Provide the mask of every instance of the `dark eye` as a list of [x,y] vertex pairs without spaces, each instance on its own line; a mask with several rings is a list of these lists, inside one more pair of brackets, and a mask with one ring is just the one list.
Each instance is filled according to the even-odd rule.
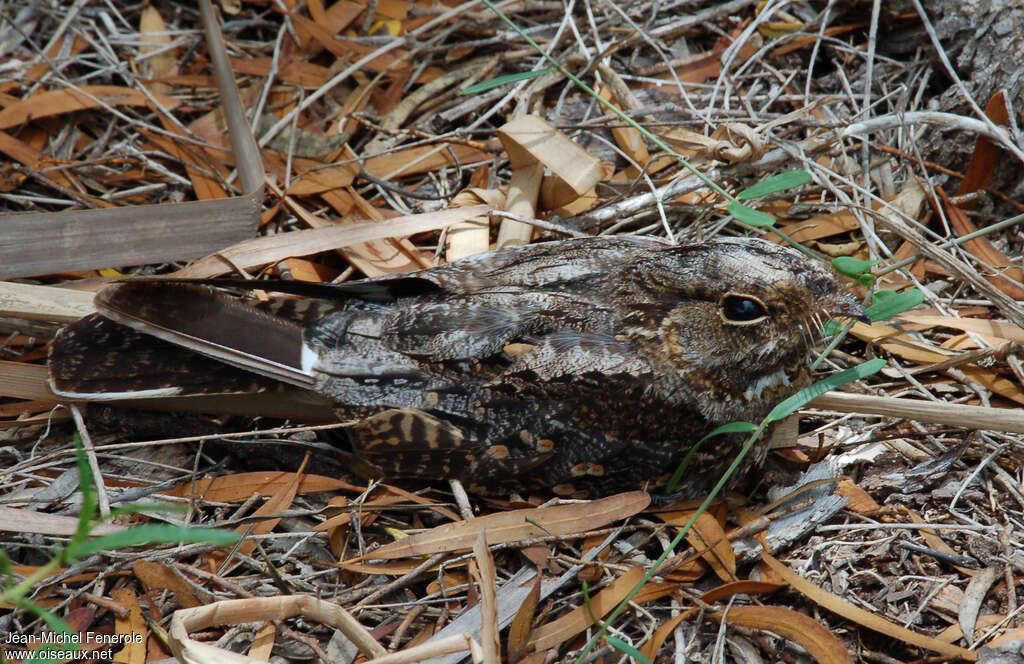
[[760,321],[767,317],[768,313],[764,304],[758,299],[752,296],[729,293],[720,300],[720,309],[722,317],[725,322],[739,325],[752,324]]

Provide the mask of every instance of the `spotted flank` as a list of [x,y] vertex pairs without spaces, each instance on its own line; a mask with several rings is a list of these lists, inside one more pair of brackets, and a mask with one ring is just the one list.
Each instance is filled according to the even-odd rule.
[[348,431],[357,452],[398,452],[410,450],[420,451],[427,450],[444,452],[462,447],[464,438],[462,432],[455,426],[423,411],[411,409],[390,409],[372,416],[351,427]]

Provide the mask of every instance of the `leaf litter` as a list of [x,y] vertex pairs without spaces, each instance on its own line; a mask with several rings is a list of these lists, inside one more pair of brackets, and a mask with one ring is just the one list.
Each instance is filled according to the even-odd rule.
[[[616,621],[597,658],[743,658],[746,651],[808,653],[819,661],[908,661],[936,654],[973,661],[1021,637],[1022,445],[1012,409],[1023,402],[1020,194],[1007,186],[1006,169],[1020,169],[1007,99],[991,92],[982,72],[963,71],[961,96],[947,94],[941,59],[965,53],[941,2],[925,3],[929,11],[873,14],[870,3],[583,3],[571,15],[555,3],[514,3],[501,10],[556,60],[748,206],[726,199],[572,84],[495,15],[476,3],[313,1],[304,4],[220,3],[222,32],[242,109],[258,128],[250,156],[224,130],[233,122],[194,6],[184,2],[129,9],[92,1],[46,9],[2,3],[0,103],[0,206],[33,217],[2,219],[0,239],[6,282],[1,283],[4,505],[0,527],[13,574],[28,576],[75,523],[41,518],[76,514],[73,494],[50,491],[76,462],[67,452],[72,428],[43,383],[46,341],[114,274],[205,276],[245,272],[324,282],[404,272],[491,248],[576,234],[645,233],[685,241],[727,234],[777,236],[767,224],[824,256],[851,258],[873,276],[850,287],[886,291],[923,305],[886,323],[858,324],[826,362],[833,372],[884,356],[889,366],[852,390],[910,410],[911,421],[838,400],[810,404],[772,458],[764,485],[789,486],[794,474],[833,452],[833,491],[847,503],[792,540],[764,525],[814,507],[814,492],[800,492],[764,520],[765,486],[746,497],[728,496],[701,517],[684,550]],[[301,659],[354,640],[368,658],[461,657],[468,649],[487,661],[570,660],[692,513],[693,504],[666,512],[629,493],[600,502],[543,506],[541,497],[521,496],[506,502],[363,483],[314,453],[305,469],[257,474],[222,449],[315,448],[318,427],[223,416],[211,437],[137,426],[94,433],[106,499],[115,504],[140,499],[187,502],[190,515],[138,511],[124,524],[197,522],[245,533],[244,549],[220,550],[193,545],[108,552],[38,581],[31,597],[81,632],[154,634],[173,625],[172,640],[130,643],[120,661],[145,662],[196,647],[181,624],[202,624],[201,659],[229,634],[237,649]],[[6,605],[0,628],[39,639],[46,629],[32,614]],[[944,404],[993,412],[963,429],[923,407]],[[68,210],[107,229],[69,246]],[[929,58],[914,59],[890,40],[909,33]],[[494,560],[462,574],[484,538]],[[911,125],[930,96],[942,112]],[[773,555],[740,556],[754,539]],[[270,631],[244,625],[271,620]]]

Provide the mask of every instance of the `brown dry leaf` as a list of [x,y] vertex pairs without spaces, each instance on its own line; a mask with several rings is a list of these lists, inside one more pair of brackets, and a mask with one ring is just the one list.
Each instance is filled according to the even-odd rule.
[[469,582],[469,576],[467,573],[452,571],[446,567],[444,574],[440,576],[440,580],[434,580],[427,584],[426,591],[429,594],[445,593],[449,595],[458,595],[466,592],[466,586]]
[[147,590],[167,590],[174,593],[175,601],[179,606],[189,608],[205,604],[210,598],[197,596],[195,587],[182,577],[177,570],[158,563],[146,560],[139,560],[133,564],[132,571]]
[[136,106],[149,107],[159,110],[151,100],[150,96],[166,110],[174,109],[181,103],[178,99],[164,95],[153,93],[148,96],[137,90],[121,86],[86,86],[39,93],[19,102],[9,105],[0,112],[0,130],[16,126],[41,118],[50,117],[87,109],[126,106]]
[[300,174],[290,182],[286,194],[294,196],[317,194],[351,185],[359,173],[358,165],[347,162],[343,162],[338,164],[329,165],[324,167],[312,168]]
[[740,606],[729,609],[726,613],[715,613],[710,615],[731,624],[756,629],[770,631],[798,644],[819,664],[852,664],[853,660],[842,642],[820,623],[801,613],[787,608],[767,606]]
[[1014,641],[1024,641],[1024,627],[1018,627],[1002,633],[986,642],[984,646],[994,649],[999,649]]
[[[949,554],[953,556],[957,556],[961,554],[951,547],[934,531],[926,528],[919,531],[919,534],[928,546],[938,551]],[[926,520],[914,511],[905,507],[901,507],[901,512],[907,515],[912,523],[917,524],[927,524]],[[968,576],[973,576],[977,574],[979,570],[958,566],[954,566],[959,572]]]
[[[771,52],[771,57],[778,57],[813,45],[819,42],[820,38],[816,35],[800,34],[793,34],[787,39],[785,39],[783,45],[776,48]],[[845,33],[864,28],[866,24],[862,23],[844,25],[829,27],[820,33],[828,36],[832,36]]]
[[297,256],[305,256],[390,237],[403,237],[417,233],[435,230],[470,219],[488,211],[487,206],[476,206],[393,218],[383,222],[365,222],[346,225],[336,225],[259,237],[243,241],[213,255],[201,259],[169,276],[184,278],[204,278],[222,275],[233,271],[237,268],[250,269]]
[[422,496],[418,495],[395,486],[386,485],[379,485],[390,493],[403,498],[409,502],[416,504],[425,506],[432,511],[443,517],[452,521],[463,521],[462,516],[444,507],[437,504],[436,500],[430,497]]
[[467,551],[471,549],[478,532],[485,529],[492,545],[554,535],[570,535],[585,532],[633,515],[643,510],[650,502],[650,497],[646,492],[636,491],[591,501],[540,509],[525,509],[487,515],[464,521],[442,525],[382,547],[366,555],[372,559],[387,559],[428,555],[440,552]]
[[[804,242],[847,233],[859,228],[859,223],[854,215],[847,211],[842,211],[818,216],[802,221],[783,224],[782,228],[790,237],[799,242]],[[766,233],[762,237],[776,241],[778,237],[771,233]]]
[[[722,526],[718,520],[707,511],[698,516],[686,537],[687,540],[723,581],[732,582],[736,580],[736,563],[735,554]],[[692,511],[664,512],[657,514],[668,523],[682,528],[693,516]]]
[[[1019,300],[1024,299],[1024,288],[1016,284],[1024,281],[1024,271],[1000,250],[984,235],[963,243],[963,247],[984,265],[992,269],[993,275],[987,268],[984,275],[990,283],[1010,297]],[[936,187],[953,230],[961,237],[977,231],[977,226],[968,218],[964,212],[950,201],[941,187]]]
[[[76,532],[78,525],[78,517],[40,512],[28,509],[0,507],[0,531],[32,533],[54,536],[69,536]],[[97,536],[116,533],[125,530],[125,526],[114,524],[99,524],[90,530],[92,535]]]
[[[975,148],[968,168],[956,193],[959,196],[983,189],[989,185],[991,177],[1003,155],[1003,151],[987,137],[983,135],[979,135],[976,141]],[[1009,119],[1009,113],[1006,105],[1004,91],[999,91],[990,98],[984,112],[995,125],[1006,125]],[[968,209],[968,206],[960,206]]]
[[523,115],[503,125],[498,131],[498,135],[506,151],[513,170],[519,170],[538,163],[551,171],[552,175],[565,184],[564,201],[548,201],[549,207],[558,207],[586,194],[601,180],[603,173],[600,161],[574,142],[569,137],[539,116],[533,115]]
[[[598,552],[597,556],[592,563],[584,566],[577,574],[577,578],[588,583],[593,583],[600,579],[603,574],[603,567],[600,563],[606,562],[611,552],[610,547],[604,547]],[[581,556],[585,557],[588,552],[602,544],[605,540],[605,536],[595,535],[596,536],[587,537],[580,549]],[[543,548],[547,553],[547,547]]]
[[[287,474],[292,480],[285,485],[278,488],[265,503],[252,513],[253,517],[278,514],[289,508],[292,504],[304,477],[304,471],[308,457],[296,472]],[[277,526],[281,519],[280,517],[273,517],[250,523],[244,523],[235,529],[243,536],[250,535],[268,534]],[[257,540],[246,537],[237,547],[238,552],[244,555],[252,552],[258,544]]]
[[[206,151],[183,142],[180,146],[170,137],[143,130],[141,132],[157,149],[175,157],[182,162],[191,181],[196,199],[200,201],[209,201],[227,198],[228,194],[217,180],[206,174],[211,168],[219,170],[222,176],[226,176],[227,170],[225,158],[211,159]],[[164,120],[162,124],[169,134],[185,137],[184,133],[177,124]]]
[[144,664],[146,660],[146,645],[145,638],[140,639],[132,635],[138,635],[144,637],[147,633],[147,627],[137,596],[131,589],[124,587],[117,587],[110,591],[111,599],[128,609],[128,613],[126,617],[115,616],[115,628],[114,633],[121,636],[125,641],[125,646],[114,655],[113,661],[120,664]]
[[481,619],[480,643],[484,651],[484,663],[489,664],[498,664],[500,660],[500,646],[498,616],[496,578],[496,570],[493,558],[488,547],[485,530],[480,530],[473,544],[474,559],[479,569],[479,579]]
[[835,494],[848,498],[846,509],[856,513],[865,514],[870,514],[875,513],[882,508],[867,492],[855,483],[848,479],[842,479],[835,490]]
[[785,587],[785,584],[762,581],[740,580],[721,585],[708,591],[701,595],[702,601],[709,603],[719,602],[738,594],[757,595],[770,594]]
[[267,621],[255,632],[252,642],[247,653],[247,656],[262,662],[269,662],[275,645],[276,627],[273,622]]
[[443,144],[402,148],[394,152],[368,157],[363,164],[367,173],[382,180],[391,180],[401,175],[405,176],[437,171],[444,166],[452,166],[458,164],[464,167],[479,162],[491,160],[492,155],[488,153],[461,143]]
[[[417,559],[415,560],[400,560],[378,563],[341,562],[333,563],[334,566],[344,570],[362,574],[385,575],[405,575],[415,570],[422,564],[423,560]],[[445,564],[444,569],[449,570],[460,567],[464,567],[468,564],[468,560],[453,564]],[[442,562],[427,571],[434,572],[440,569]],[[366,557],[373,558],[372,553]]]
[[[30,169],[41,170],[53,164],[53,159],[29,143],[13,137],[7,133],[0,131],[0,153],[5,154]],[[75,188],[74,184],[60,169],[46,169],[49,178],[64,187]],[[106,208],[115,207],[112,202],[79,193],[81,198],[98,208]]]
[[[239,473],[207,479],[200,479],[159,493],[164,495],[185,498],[195,497],[216,502],[228,502],[245,499],[254,494],[265,496],[275,495],[294,481],[294,473],[279,471],[257,471],[259,472]],[[365,488],[325,476],[307,474],[302,477],[297,489],[298,494],[343,490],[361,491]]]
[[[331,35],[336,35],[349,26],[360,14],[366,10],[366,4],[344,0],[339,0],[322,12],[314,8],[313,4],[309,4],[310,14],[313,24],[323,29],[324,33]],[[303,53],[308,56],[316,55],[324,49],[303,27],[296,26],[296,31],[303,46]]]
[[1007,321],[996,321],[988,319],[970,318],[954,318],[946,316],[932,315],[916,312],[906,312],[898,316],[899,320],[913,323],[925,326],[921,329],[928,329],[938,326],[961,330],[967,332],[973,332],[987,336],[1024,344],[1024,328]]
[[[354,512],[359,516],[361,522],[365,522],[365,518],[373,515],[378,509],[402,503],[408,502],[404,497],[392,495],[373,499],[357,504],[350,503],[346,500],[341,512],[314,526],[312,531],[319,532],[329,531],[346,526],[350,523]],[[332,506],[337,506],[333,499]]]
[[52,391],[48,384],[48,371],[46,366],[30,364],[5,360],[0,360],[0,396],[13,398],[55,403],[60,400]]
[[[327,82],[330,77],[330,69],[304,60],[288,59],[283,56],[275,73],[277,79],[283,82],[310,88],[318,88]],[[270,73],[273,65],[273,58],[267,57],[253,57],[249,58],[229,58],[233,72],[245,74],[265,79]]]
[[[954,356],[941,353],[936,349],[932,349],[891,327],[878,323],[867,324],[856,322],[851,329],[851,334],[865,341],[873,343],[893,354],[923,365],[944,362]],[[1000,376],[993,371],[972,365],[960,368],[970,379],[996,393],[1024,405],[1024,390],[1014,382]]]
[[[158,78],[177,75],[178,71],[178,64],[173,50],[166,48],[172,42],[167,27],[158,10],[151,5],[142,10],[139,21],[139,31],[142,44],[139,49],[141,70],[150,78]],[[171,89],[167,83],[155,82],[150,84],[151,90],[156,93],[165,94]]]
[[540,597],[542,574],[536,574],[530,591],[517,612],[510,626],[507,641],[508,662],[514,664],[523,658],[533,627],[533,623]]
[[[291,18],[297,31],[306,30],[316,45],[332,53],[342,61],[352,61],[360,59],[379,49],[376,45],[364,44],[352,41],[341,41],[335,40],[329,29],[325,29],[314,22],[296,13],[291,13]],[[393,77],[400,76],[412,67],[412,59],[407,49],[395,48],[363,64],[363,68],[375,74],[384,72]],[[423,70],[414,82],[427,83],[447,72],[440,67],[429,66]]]
[[972,662],[977,660],[977,653],[969,650],[951,645],[902,627],[876,615],[822,589],[800,576],[778,560],[766,553],[761,553],[761,561],[793,588],[821,606],[847,619],[894,639],[947,656],[959,657]]
[[238,599],[215,602],[199,607],[174,611],[167,634],[175,656],[182,662],[255,662],[250,658],[188,638],[188,632],[202,630],[215,625],[231,625],[272,620],[282,620],[296,616],[301,616],[310,622],[318,622],[339,630],[358,647],[361,653],[371,659],[382,657],[387,652],[357,620],[336,604],[313,597],[292,595],[275,597]]
[[693,608],[681,612],[677,615],[661,624],[658,628],[644,644],[641,648],[641,652],[646,656],[648,660],[653,662],[667,639],[681,623],[696,615],[701,609]]
[[593,625],[593,618],[601,619],[621,602],[644,576],[645,572],[640,568],[631,568],[596,595],[590,598],[589,605],[582,605],[556,620],[536,627],[526,647],[541,652],[557,647]]
[[[612,136],[619,148],[634,162],[644,169],[650,160],[650,154],[642,136],[639,131],[629,125],[612,127],[611,132]],[[622,108],[623,104],[614,99],[614,94],[610,86],[604,85],[599,89],[599,95],[618,109]],[[640,173],[637,167],[631,164],[624,170],[623,175],[628,180],[638,177]]]
[[959,608],[958,615],[958,623],[968,643],[973,645],[975,628],[982,605],[988,592],[1001,575],[1001,568],[989,567],[978,571],[970,580],[964,592],[964,598]]
[[[347,261],[367,277],[376,277],[394,274],[401,274],[430,267],[432,263],[424,257],[416,246],[404,238],[388,238],[380,240],[375,240],[341,249],[340,253],[345,257]],[[364,218],[371,221],[384,222],[386,218],[382,211],[374,207],[350,186],[345,192],[358,212],[342,217],[341,226],[364,222]]]
[[[934,638],[947,643],[953,643],[963,638],[963,633],[959,625],[955,623],[950,625],[945,629],[938,633]],[[1005,615],[994,614],[984,615],[979,617],[976,623],[976,630],[987,630],[1001,623],[1006,619]],[[1002,641],[1002,636],[992,639],[986,642],[986,646],[996,647],[997,642]]]

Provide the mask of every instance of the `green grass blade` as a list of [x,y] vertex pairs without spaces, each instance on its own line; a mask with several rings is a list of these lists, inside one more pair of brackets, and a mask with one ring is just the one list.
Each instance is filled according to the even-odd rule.
[[605,638],[606,642],[613,648],[632,658],[636,662],[643,664],[653,664],[639,649],[617,637],[608,634]]
[[[71,635],[77,634],[62,618],[26,598],[13,598],[12,603],[23,609],[32,613],[41,619],[56,633],[61,633]],[[31,658],[26,660],[26,664],[35,662],[40,663],[51,663],[58,660],[50,653],[58,651],[80,650],[76,643],[71,641],[61,644],[45,644],[35,649]]]
[[737,202],[730,202],[726,209],[734,218],[743,223],[756,228],[764,228],[773,226],[775,223],[775,219],[767,214],[753,209],[747,206]]
[[66,549],[64,549],[64,555],[69,562],[74,560],[72,550],[87,539],[98,510],[98,499],[93,483],[93,477],[81,438],[77,432],[73,435],[76,463],[79,475],[79,488],[82,498],[82,503],[77,526]]
[[832,259],[831,264],[835,270],[849,277],[856,278],[867,272],[874,266],[881,262],[880,260],[867,261],[848,256],[840,256]]
[[731,422],[718,427],[704,436],[694,444],[693,444],[685,457],[680,463],[665,487],[665,492],[671,494],[678,485],[682,477],[702,443],[708,439],[716,436],[731,433],[749,432],[757,430],[758,426],[748,422]]
[[783,419],[828,391],[845,384],[874,374],[881,370],[887,363],[884,359],[876,358],[832,375],[800,391],[777,405],[765,419],[766,424]]
[[104,550],[118,550],[134,546],[163,543],[204,543],[219,546],[233,545],[240,538],[239,534],[230,530],[157,524],[146,524],[93,539],[78,546],[74,552],[77,557],[83,557]]
[[536,78],[556,71],[555,67],[549,67],[540,70],[514,73],[500,76],[484,81],[479,82],[464,89],[458,92],[458,95],[463,96],[478,94],[499,87],[512,83]]
[[872,304],[864,310],[866,315],[874,322],[888,319],[920,304],[925,300],[922,292],[915,288],[900,293],[885,289],[877,291],[872,295]]
[[755,184],[748,188],[743,190],[736,195],[736,199],[741,201],[748,200],[790,189],[809,183],[812,179],[810,173],[804,170],[797,170],[778,174]]

